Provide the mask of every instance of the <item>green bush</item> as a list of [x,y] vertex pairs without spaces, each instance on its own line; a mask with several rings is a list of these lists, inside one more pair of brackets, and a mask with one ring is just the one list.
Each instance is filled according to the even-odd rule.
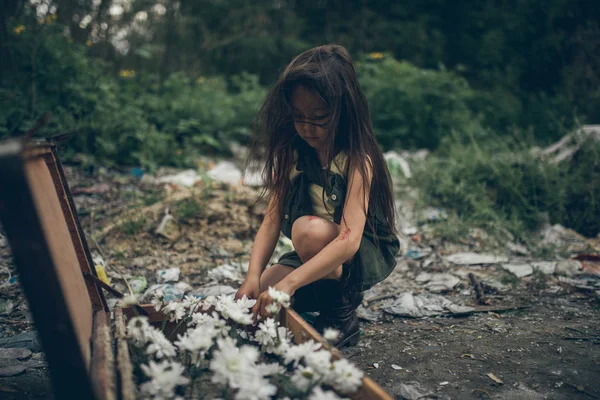
[[361,58],[357,64],[357,71],[363,89],[370,105],[371,115],[380,143],[386,148],[402,147],[407,148],[437,148],[442,138],[454,132],[464,135],[478,126],[476,117],[468,106],[473,93],[466,81],[457,75],[444,69],[436,70],[427,70],[418,68],[406,62],[397,61],[388,54],[372,53],[371,55]]
[[487,139],[484,145],[474,139],[466,145],[457,140],[451,143],[444,156],[433,155],[416,170],[412,183],[422,189],[426,202],[456,211],[459,218],[497,233],[507,228],[522,239],[529,232],[538,228],[541,213],[548,213],[551,223],[560,223],[585,235],[594,236],[600,232],[600,145],[587,146],[580,150],[572,161],[557,164],[537,158],[529,152],[529,143],[509,138]]

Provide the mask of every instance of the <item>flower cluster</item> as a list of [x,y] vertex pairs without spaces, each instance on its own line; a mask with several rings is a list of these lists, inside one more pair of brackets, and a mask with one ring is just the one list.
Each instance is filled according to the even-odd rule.
[[[133,317],[128,324],[128,337],[134,346],[141,349],[148,361],[140,367],[147,379],[140,386],[140,397],[147,399],[181,399],[181,393],[189,394],[194,389],[185,391],[181,386],[194,383],[203,373],[209,373],[211,382],[226,391],[228,397],[237,400],[267,400],[276,395],[281,398],[299,398],[315,400],[341,399],[336,393],[324,390],[321,385],[331,388],[342,394],[353,393],[361,386],[363,373],[345,359],[332,361],[332,354],[319,343],[310,340],[300,344],[293,344],[291,332],[274,318],[282,307],[288,307],[290,302],[289,295],[270,288],[269,292],[275,306],[270,317],[260,321],[255,328],[246,328],[253,323],[251,309],[256,301],[245,298],[236,300],[231,296],[211,296],[203,300],[187,297],[181,302],[165,302],[162,293],[157,293],[151,302],[157,311],[161,310],[184,333],[179,333],[174,343],[170,342],[160,330],[150,325],[146,317]],[[329,331],[324,334],[329,341],[337,339],[338,331]]]

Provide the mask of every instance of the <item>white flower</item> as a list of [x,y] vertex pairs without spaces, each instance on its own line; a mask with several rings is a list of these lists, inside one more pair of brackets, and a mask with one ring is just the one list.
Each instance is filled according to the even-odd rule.
[[210,364],[210,368],[214,373],[212,381],[219,384],[229,384],[229,386],[235,388],[239,387],[241,377],[249,371],[254,371],[256,362],[259,356],[258,349],[252,346],[245,345],[238,348],[233,338],[229,337],[217,340],[218,350],[215,350]]
[[174,344],[180,349],[190,353],[191,362],[197,365],[199,364],[200,360],[204,359],[206,352],[211,348],[214,343],[214,339],[218,334],[217,330],[212,326],[201,326],[194,329],[190,329],[182,336],[178,334],[178,341]]
[[186,295],[181,304],[182,304],[185,309],[189,311],[190,314],[194,312],[198,306],[200,301],[201,300],[193,296]]
[[263,378],[249,374],[250,375],[239,383],[239,390],[235,396],[235,400],[270,400],[277,392],[277,388],[267,380]]
[[170,399],[174,397],[174,390],[176,386],[187,384],[190,380],[183,376],[184,367],[180,364],[176,362],[164,361],[157,363],[150,361],[148,365],[141,365],[142,370],[151,380],[142,384],[140,389],[144,398],[152,396],[156,399],[166,398]]
[[147,336],[150,343],[146,350],[146,354],[150,355],[154,355],[158,359],[165,357],[173,357],[177,354],[174,346],[164,335],[161,331],[155,328],[151,327],[147,331]]
[[335,389],[342,393],[347,394],[356,392],[362,384],[362,380],[364,373],[347,360],[343,358],[333,362],[333,371],[329,376],[328,381]]
[[254,299],[250,299],[245,295],[241,297],[243,298],[237,300],[237,303],[240,308],[250,309],[256,304],[256,300]]
[[236,301],[232,295],[221,295],[216,298],[216,300],[211,300],[216,310],[226,319],[231,319],[239,324],[248,325],[253,324],[252,315],[250,311],[250,304],[254,304],[255,300],[249,300],[245,297],[240,300]]
[[119,305],[123,308],[126,308],[139,304],[139,301],[136,295],[128,295],[130,296],[125,296],[118,301]]
[[146,332],[150,327],[147,317],[138,317],[131,318],[127,325],[127,332],[128,338],[132,340],[133,344],[139,347],[144,346],[147,341],[147,337]]
[[289,348],[291,344],[291,332],[284,327],[277,327],[278,335],[278,340],[273,339],[273,342],[263,347],[263,351],[267,353],[275,354],[281,356],[285,354]]
[[162,290],[157,290],[154,294],[151,300],[151,303],[154,307],[157,312],[160,310],[163,305],[164,293]]
[[331,361],[331,353],[326,350],[320,350],[306,354],[305,359],[306,365],[311,367],[318,373],[323,376],[327,379],[331,373],[333,368]]
[[316,343],[311,340],[310,340],[298,345],[293,345],[289,347],[284,356],[285,365],[290,363],[294,361],[294,366],[297,366],[298,362],[304,357],[313,352],[317,350],[321,347],[321,343]]
[[280,311],[281,307],[278,303],[274,302],[265,307],[265,309],[269,315],[274,316]]
[[336,340],[339,336],[340,332],[338,330],[331,328],[325,328],[323,335],[323,336],[328,342],[332,342]]
[[270,363],[268,364],[262,363],[256,365],[256,368],[258,372],[261,376],[271,376],[279,374],[284,374],[285,372],[285,368],[279,364],[277,363]]
[[317,386],[313,390],[308,400],[346,400],[342,398],[341,398],[331,391],[323,391],[323,389]]
[[273,318],[269,318],[259,324],[259,330],[255,334],[255,338],[262,346],[267,346],[273,343],[277,336],[277,328],[275,320]]
[[301,365],[294,372],[291,378],[292,384],[298,389],[303,392],[306,392],[314,382],[316,382],[322,378],[310,367],[306,367]]
[[182,319],[186,314],[186,309],[184,305],[180,302],[172,301],[167,304],[163,309],[163,313],[167,314],[170,318],[170,322],[176,322]]
[[290,295],[282,291],[277,290],[273,287],[269,287],[268,292],[271,298],[277,303],[285,308],[291,307],[290,306]]

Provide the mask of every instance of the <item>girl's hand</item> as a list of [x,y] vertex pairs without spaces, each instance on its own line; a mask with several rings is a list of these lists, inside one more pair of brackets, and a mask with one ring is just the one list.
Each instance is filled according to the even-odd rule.
[[260,294],[260,279],[256,277],[247,276],[246,278],[238,290],[235,295],[235,299],[241,299],[244,295],[250,299],[257,299]]
[[[257,321],[259,314],[262,318],[266,318],[270,316],[269,312],[267,312],[266,307],[273,303],[274,301],[270,295],[268,290],[266,290],[262,293],[261,293],[252,309],[253,316],[255,322]],[[284,281],[280,281],[277,285],[274,286],[274,289],[287,293],[291,298],[295,292],[295,291],[291,286],[287,285]]]

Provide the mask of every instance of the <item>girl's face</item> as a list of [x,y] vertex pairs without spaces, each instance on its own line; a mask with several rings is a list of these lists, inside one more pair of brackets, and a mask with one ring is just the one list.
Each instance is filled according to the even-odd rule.
[[328,132],[326,126],[329,121],[330,116],[326,105],[314,91],[306,86],[299,85],[294,88],[292,95],[292,101],[294,125],[298,135],[304,139],[309,145],[319,151],[326,149]]

